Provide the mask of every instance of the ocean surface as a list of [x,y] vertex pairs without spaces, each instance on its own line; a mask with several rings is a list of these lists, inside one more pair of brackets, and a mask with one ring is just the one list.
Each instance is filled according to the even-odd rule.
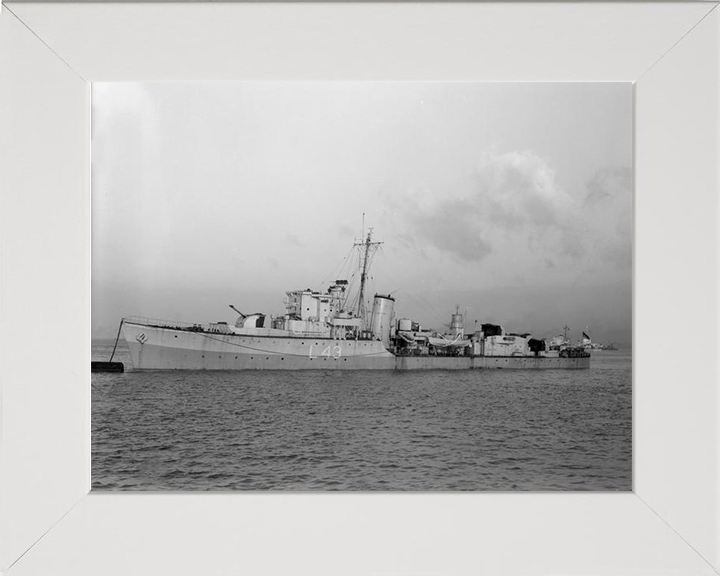
[[[133,371],[127,348],[120,343],[114,359],[125,363],[125,374],[92,374],[92,490],[343,491],[628,491],[632,489],[632,392],[630,351],[594,352],[589,370],[508,371],[499,370],[403,372],[367,371],[342,372],[322,371],[215,372],[209,371]],[[93,342],[92,360],[109,360],[113,341]]]

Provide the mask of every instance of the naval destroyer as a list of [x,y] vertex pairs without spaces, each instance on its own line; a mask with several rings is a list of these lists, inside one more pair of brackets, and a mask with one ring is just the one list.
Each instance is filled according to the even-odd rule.
[[324,291],[298,290],[286,292],[284,314],[243,313],[231,305],[238,316],[234,323],[191,324],[138,317],[122,318],[121,327],[135,369],[236,370],[293,370],[302,369],[373,370],[481,369],[485,368],[526,369],[581,369],[590,367],[590,354],[581,347],[572,347],[569,342],[557,343],[534,338],[529,334],[506,333],[501,326],[481,323],[479,331],[466,332],[463,315],[457,309],[450,316],[450,332],[439,332],[425,329],[412,319],[395,317],[395,298],[390,294],[375,294],[369,310],[365,294],[371,256],[381,243],[373,241],[371,229],[355,246],[360,254],[359,263],[360,279],[358,292],[352,296],[348,280],[338,279]]

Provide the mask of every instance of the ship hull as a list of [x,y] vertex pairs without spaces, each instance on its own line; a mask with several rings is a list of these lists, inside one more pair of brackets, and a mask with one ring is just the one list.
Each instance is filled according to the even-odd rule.
[[341,340],[325,338],[290,337],[274,337],[196,332],[124,322],[123,331],[130,353],[133,365],[137,369],[243,370],[347,369],[394,369],[395,357],[383,347],[382,342],[373,340]]
[[382,342],[374,340],[340,340],[324,338],[290,337],[269,337],[197,332],[124,322],[123,331],[135,369],[184,370],[418,370],[517,369],[521,370],[556,369],[585,369],[590,367],[590,358],[457,356],[395,356],[384,348]]

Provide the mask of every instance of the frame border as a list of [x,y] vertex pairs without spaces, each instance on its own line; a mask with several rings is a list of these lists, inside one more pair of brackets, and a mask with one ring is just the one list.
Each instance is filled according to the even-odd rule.
[[[718,196],[720,145],[720,13],[717,2],[672,2],[627,4],[417,3],[159,4],[17,3],[4,4],[0,18],[0,178],[0,407],[2,418],[0,496],[0,568],[13,575],[53,573],[248,573],[455,574],[484,572],[510,574],[717,574],[720,569],[720,461],[718,373]],[[319,494],[89,494],[90,207],[90,82],[100,80],[152,79],[381,79],[634,81],[636,107],[634,340],[634,494]],[[673,339],[658,338],[673,319],[688,316],[694,339],[692,361],[676,352]],[[497,62],[466,57],[492,45]],[[37,302],[62,301],[50,320]]]

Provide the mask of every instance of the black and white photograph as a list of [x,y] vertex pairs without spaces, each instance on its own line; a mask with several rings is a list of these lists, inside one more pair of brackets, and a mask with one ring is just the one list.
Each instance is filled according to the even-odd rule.
[[92,83],[92,341],[91,464],[93,491],[632,491],[633,98],[632,83],[350,82],[255,82]]

